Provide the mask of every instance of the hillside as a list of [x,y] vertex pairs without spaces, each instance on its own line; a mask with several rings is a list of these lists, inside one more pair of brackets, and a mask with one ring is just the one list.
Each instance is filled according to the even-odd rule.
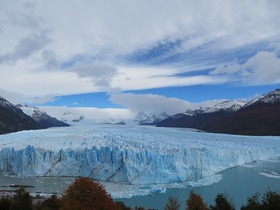
[[187,113],[183,113],[172,116],[162,121],[158,125],[158,127],[178,127],[193,128],[208,132],[221,133],[233,134],[248,135],[267,135],[280,136],[280,90],[278,89],[255,99],[242,106],[238,109],[226,110],[228,109],[217,109],[212,112],[201,112],[190,115]]
[[22,110],[16,107],[6,100],[0,97],[0,134],[4,134],[23,130],[38,129],[42,128],[39,123],[38,123],[30,117],[28,115],[24,114]]

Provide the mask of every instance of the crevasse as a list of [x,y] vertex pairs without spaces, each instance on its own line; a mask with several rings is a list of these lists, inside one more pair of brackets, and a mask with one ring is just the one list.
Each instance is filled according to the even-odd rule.
[[181,182],[203,178],[232,167],[257,160],[280,156],[280,137],[251,137],[203,133],[180,129],[131,126],[99,125],[94,129],[90,126],[75,128],[50,129],[43,131],[27,131],[6,135],[0,137],[0,170],[13,172],[17,176],[77,176],[88,177],[102,181],[135,184],[148,184]]

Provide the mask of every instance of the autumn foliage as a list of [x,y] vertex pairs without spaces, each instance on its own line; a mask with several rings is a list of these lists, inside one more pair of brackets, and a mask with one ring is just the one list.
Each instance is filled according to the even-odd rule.
[[200,195],[197,194],[192,191],[191,190],[189,197],[189,198],[186,202],[187,208],[186,206],[186,210],[207,210],[208,208],[204,201],[203,200]]
[[90,179],[85,178],[81,178],[79,179],[78,179],[72,184],[69,187],[65,192],[62,198],[62,203],[61,201],[62,208],[60,209],[65,210],[112,210],[116,209],[114,201],[112,199],[107,193],[101,184]]

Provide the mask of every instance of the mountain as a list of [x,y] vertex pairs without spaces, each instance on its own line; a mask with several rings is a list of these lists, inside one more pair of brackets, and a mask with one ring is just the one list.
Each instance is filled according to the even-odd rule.
[[197,109],[193,109],[187,110],[184,114],[191,116],[192,116],[205,113],[212,113],[222,111],[230,112],[234,112],[238,110],[243,107],[246,103],[242,101],[227,100],[212,106],[214,107],[201,107]]
[[171,115],[168,115],[168,114],[164,112],[162,113],[158,113],[148,114],[141,112],[139,112],[135,117],[134,121],[138,123],[140,125],[156,125],[163,120],[169,117]]
[[64,112],[62,115],[61,121],[66,122],[79,122],[84,120],[86,118],[82,115],[80,115],[78,114],[73,112],[67,111],[68,112]]
[[0,134],[4,134],[18,131],[34,129],[39,129],[43,127],[37,122],[27,115],[20,109],[15,106],[3,98],[0,97]]
[[37,107],[26,105],[22,105],[18,104],[16,108],[20,108],[25,114],[30,116],[31,117],[38,123],[39,123],[42,128],[56,127],[69,126],[69,125],[64,122],[60,121],[53,117],[52,117],[45,112],[41,110]]
[[172,116],[162,121],[157,125],[160,127],[182,127],[199,129],[207,132],[222,133],[232,134],[249,135],[269,135],[280,136],[280,88],[267,94],[261,96],[245,104],[238,102],[225,102],[208,109],[194,110]]

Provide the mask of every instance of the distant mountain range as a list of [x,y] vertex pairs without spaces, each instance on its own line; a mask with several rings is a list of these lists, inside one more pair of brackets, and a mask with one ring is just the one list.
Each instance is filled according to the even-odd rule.
[[193,128],[208,132],[233,134],[248,135],[280,135],[280,89],[276,89],[276,90],[264,95],[258,97],[247,103],[236,101],[226,101],[216,105],[213,107],[204,108],[193,110],[188,110],[184,113],[180,113],[169,117],[157,124],[158,127],[174,127]]
[[62,114],[61,121],[66,122],[79,122],[84,120],[86,118],[82,115],[79,115],[79,114],[72,112],[69,111],[65,112]]
[[[210,107],[203,107],[187,110],[183,113],[179,113],[171,116],[165,113],[150,113],[150,114],[139,112],[134,119],[134,122],[140,125],[155,125],[159,127],[171,127],[192,128],[207,132],[247,135],[271,135],[280,136],[280,89],[276,89],[276,90],[255,98],[249,102],[237,101],[225,101]],[[50,116],[45,112],[36,107],[25,105],[14,105],[3,98],[0,97],[0,134],[4,134],[23,130],[38,129],[43,129],[51,127],[64,126],[69,126],[66,122],[79,122],[84,120],[84,116],[80,114],[69,112],[64,112],[60,120]],[[121,124],[126,124],[122,121],[116,121],[112,120],[104,123]]]
[[143,112],[140,112],[135,116],[134,121],[140,125],[156,125],[163,120],[171,116],[164,112],[162,113],[152,113],[148,114]]
[[62,122],[57,120],[58,119],[53,118],[46,113],[39,110],[38,108],[19,105],[16,106],[11,103],[3,98],[0,97],[0,134],[4,134],[14,132],[25,130],[42,129],[48,128],[51,127],[64,126],[68,126],[68,124]]

